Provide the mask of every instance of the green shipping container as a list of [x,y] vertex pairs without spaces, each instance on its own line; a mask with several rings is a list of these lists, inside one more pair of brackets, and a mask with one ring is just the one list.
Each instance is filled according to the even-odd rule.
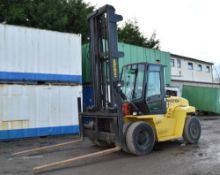
[[[118,50],[124,52],[124,57],[120,58],[119,59],[119,64],[120,72],[123,65],[134,63],[145,62],[152,63],[156,63],[156,60],[160,60],[161,64],[165,65],[165,80],[166,84],[170,84],[171,79],[170,78],[171,71],[170,62],[170,54],[167,52],[165,52],[158,50],[149,49],[133,45],[122,43],[118,43]],[[90,45],[86,44],[82,46],[82,50],[83,78],[83,83],[86,84],[90,82],[91,80],[91,66],[89,58],[89,46]]]
[[194,86],[184,85],[182,91],[182,96],[188,100],[189,100],[190,105],[195,106],[197,110],[207,112],[212,112],[218,114],[220,114],[220,90],[219,88],[201,87]]

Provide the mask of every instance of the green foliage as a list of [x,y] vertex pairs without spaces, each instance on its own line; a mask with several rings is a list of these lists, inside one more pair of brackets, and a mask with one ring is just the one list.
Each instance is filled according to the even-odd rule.
[[157,38],[156,40],[156,33],[154,32],[149,39],[144,36],[140,31],[137,21],[127,21],[122,27],[118,29],[118,33],[119,41],[144,47],[155,49],[159,49],[160,47],[160,42]]
[[87,38],[88,28],[87,20],[87,16],[93,11],[94,7],[89,4],[84,3],[83,0],[0,0],[0,23],[3,22],[9,24],[20,25],[39,28],[64,32],[77,33],[81,33],[83,42],[85,42]]
[[[87,42],[88,26],[87,21],[87,17],[95,8],[89,4],[87,4],[81,0],[0,0],[0,23],[2,23],[26,26],[57,31],[64,32],[77,33],[81,33],[83,42]],[[119,28],[119,41],[149,48],[159,49],[159,41],[156,37],[156,35],[154,32],[149,39],[145,37],[140,31],[137,22],[127,21],[123,27]]]

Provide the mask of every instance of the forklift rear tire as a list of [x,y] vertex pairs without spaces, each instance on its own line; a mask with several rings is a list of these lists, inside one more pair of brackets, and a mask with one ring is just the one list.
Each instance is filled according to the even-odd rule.
[[129,152],[136,155],[143,155],[147,154],[151,152],[154,146],[155,142],[155,134],[153,129],[148,123],[144,122],[133,122],[128,129],[126,136],[126,142]]
[[194,144],[198,143],[199,140],[201,135],[201,127],[200,120],[196,117],[188,117],[186,120],[184,128],[183,137],[185,142],[190,144]]

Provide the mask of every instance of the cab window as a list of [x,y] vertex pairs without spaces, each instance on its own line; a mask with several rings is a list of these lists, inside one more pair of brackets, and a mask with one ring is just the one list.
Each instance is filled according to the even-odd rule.
[[158,95],[159,97],[161,94],[161,88],[160,73],[159,69],[152,69],[154,70],[149,70],[147,84],[147,90],[146,88],[147,92],[146,93],[147,97],[156,96]]

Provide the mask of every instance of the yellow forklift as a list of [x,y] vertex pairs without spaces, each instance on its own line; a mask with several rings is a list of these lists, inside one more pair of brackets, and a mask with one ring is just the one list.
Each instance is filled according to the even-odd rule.
[[90,33],[90,55],[92,70],[91,74],[92,78],[93,95],[94,101],[94,106],[87,108],[80,116],[82,120],[81,129],[83,136],[89,137],[96,145],[106,147],[117,146],[130,153],[137,155],[143,155],[149,153],[153,149],[155,142],[161,142],[176,139],[183,137],[187,143],[197,143],[201,134],[200,120],[192,115],[195,111],[194,107],[190,106],[186,99],[179,97],[166,97],[165,93],[164,72],[164,66],[160,64],[140,63],[131,64],[123,66],[122,73],[119,73],[118,59],[122,59],[123,53],[119,52],[117,46],[118,41],[117,36],[117,22],[122,20],[122,16],[115,14],[115,10],[111,5],[106,5],[93,13],[88,17]]
[[199,119],[191,114],[195,114],[195,108],[190,106],[186,99],[179,97],[165,96],[164,70],[164,66],[160,64],[140,63],[131,64],[123,66],[121,74],[119,71],[118,59],[122,59],[123,53],[118,51],[117,22],[122,20],[122,16],[115,14],[115,8],[109,5],[105,5],[91,14],[88,18],[90,38],[90,55],[92,71],[91,73],[92,81],[94,105],[87,108],[81,112],[81,100],[78,99],[79,122],[80,128],[80,139],[54,145],[22,151],[12,154],[14,156],[40,153],[63,147],[63,146],[82,142],[84,137],[88,137],[96,146],[108,148],[103,150],[85,155],[36,167],[32,170],[36,173],[39,173],[65,167],[71,165],[76,161],[109,154],[117,151],[122,150],[135,155],[145,155],[151,152],[154,146],[155,142],[162,142],[182,138],[182,136],[186,143],[193,144],[198,142],[201,134],[201,127]]

